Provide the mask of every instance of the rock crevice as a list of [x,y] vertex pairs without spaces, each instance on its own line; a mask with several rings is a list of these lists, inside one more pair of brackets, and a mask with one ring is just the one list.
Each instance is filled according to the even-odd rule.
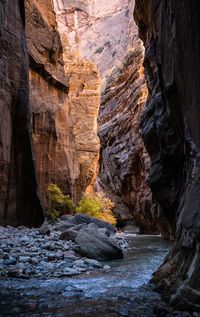
[[149,94],[144,114],[141,121],[141,126],[144,142],[151,159],[151,166],[149,179],[151,188],[162,209],[162,213],[173,231],[176,225],[176,240],[173,248],[163,265],[155,275],[154,280],[157,284],[158,288],[171,302],[177,308],[195,310],[200,310],[199,305],[200,300],[199,287],[200,276],[199,271],[199,234],[200,230],[199,197],[199,177],[200,173],[199,156],[199,149],[200,137],[198,119],[200,114],[198,106],[200,90],[199,62],[200,42],[198,34],[200,5],[198,1],[155,1],[146,0],[137,2],[134,15],[140,31],[140,36],[144,42],[146,54],[144,62]]
[[1,18],[0,33],[1,54],[0,69],[0,120],[1,124],[0,129],[0,217],[0,224],[10,224],[14,225],[23,224],[29,226],[36,226],[41,224],[43,220],[43,213],[39,197],[34,164],[31,137],[29,97],[28,78],[28,59],[24,27],[24,18],[25,14],[23,1],[11,1],[7,0],[0,3],[0,14]]

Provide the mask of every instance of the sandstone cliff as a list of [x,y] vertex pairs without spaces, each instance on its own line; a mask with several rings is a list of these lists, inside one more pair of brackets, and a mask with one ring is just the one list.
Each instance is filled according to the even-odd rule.
[[1,46],[0,60],[0,136],[0,224],[10,224],[14,225],[23,224],[29,226],[40,225],[43,220],[43,213],[38,193],[32,149],[29,118],[30,118],[28,82],[28,62],[26,44],[24,32],[24,1],[18,1],[6,0],[0,2],[0,48]]
[[125,55],[128,48],[133,46],[134,38],[136,36],[133,32],[135,25],[133,18],[134,1],[124,0],[100,0],[69,0],[54,0],[54,5],[57,17],[59,32],[62,34],[67,34],[69,46],[72,51],[79,51],[82,57],[95,63],[100,71],[102,78],[113,67],[122,60]]
[[66,46],[69,54],[74,53],[94,62],[100,71],[103,82],[99,120],[99,136],[101,141],[100,172],[97,185],[97,190],[103,190],[116,204],[115,212],[119,223],[123,223],[131,219],[136,221],[144,231],[157,231],[157,219],[160,215],[157,205],[152,203],[152,197],[146,181],[148,170],[149,159],[139,135],[139,124],[140,116],[143,110],[146,94],[142,65],[143,59],[143,44],[138,38],[137,27],[133,19],[134,1],[85,1],[65,1],[53,0],[57,17],[59,32],[63,35],[67,34]]
[[58,184],[63,191],[71,196],[75,202],[80,199],[83,192],[95,182],[98,159],[99,145],[99,140],[97,136],[97,117],[99,108],[100,96],[100,79],[96,67],[91,63],[79,59],[75,52],[68,53],[68,41],[66,37],[62,38],[63,43],[61,43],[60,35],[57,30],[56,20],[53,5],[51,1],[44,0],[39,2],[26,0],[26,34],[27,38],[30,63],[30,100],[32,112],[32,121],[33,137],[39,185],[42,197],[42,201],[45,208],[48,206],[47,190],[48,184],[52,182]]
[[200,203],[199,186],[200,164],[199,158],[200,130],[199,122],[200,114],[198,105],[200,98],[200,83],[199,66],[200,40],[198,35],[200,16],[200,1],[166,1],[136,0],[135,18],[139,26],[140,35],[144,42],[146,53],[144,62],[149,93],[148,101],[141,123],[142,132],[145,144],[151,159],[151,166],[149,179],[152,191],[162,207],[162,212],[173,228],[176,222],[176,241],[172,250],[160,270],[155,274],[154,279],[158,287],[176,308],[200,310],[200,280],[199,267],[200,259],[199,246],[200,220]]
[[106,81],[105,87],[102,93],[101,109],[99,119],[99,134],[101,142],[99,184],[102,188],[112,199],[115,203],[115,212],[118,218],[118,222],[123,224],[132,219],[139,225],[143,232],[154,232],[158,230],[157,226],[158,220],[157,206],[152,204],[152,196],[147,181],[149,158],[144,147],[139,131],[139,124],[147,94],[147,88],[144,80],[142,62],[143,64],[143,48],[140,41],[137,39],[134,44],[134,48],[129,51],[119,66],[114,69]]

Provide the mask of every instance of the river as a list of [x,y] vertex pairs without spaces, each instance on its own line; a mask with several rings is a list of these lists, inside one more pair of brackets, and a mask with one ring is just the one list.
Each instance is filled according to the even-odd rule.
[[82,317],[116,317],[120,316],[141,317],[148,317],[155,316],[153,310],[160,301],[159,295],[152,291],[152,286],[148,284],[152,274],[162,262],[166,255],[170,247],[170,243],[158,236],[142,235],[128,235],[129,247],[125,254],[124,259],[120,260],[105,262],[112,268],[109,270],[99,270],[88,274],[80,275],[76,277],[60,279],[31,279],[27,280],[17,279],[0,280],[0,316],[18,316],[22,317],[33,316],[52,316],[61,317],[65,316]]

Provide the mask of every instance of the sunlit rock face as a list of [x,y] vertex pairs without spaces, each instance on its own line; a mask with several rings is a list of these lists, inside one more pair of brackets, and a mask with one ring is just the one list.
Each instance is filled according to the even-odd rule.
[[134,25],[133,17],[134,1],[122,0],[100,0],[102,1],[92,0],[85,1],[83,0],[62,0],[64,1],[54,0],[54,5],[57,17],[59,31],[61,34],[65,33],[68,37],[69,46],[74,52],[78,49],[82,57],[94,62],[97,66],[102,76],[103,76],[113,67],[119,62],[126,53],[127,49],[132,46],[134,39],[133,31]]
[[200,93],[200,79],[199,66],[200,44],[199,30],[200,24],[200,1],[164,1],[136,0],[135,17],[138,24],[141,38],[143,39],[146,51],[144,62],[149,93],[148,100],[142,120],[142,132],[145,144],[151,159],[150,184],[153,192],[162,207],[162,213],[172,225],[176,223],[176,241],[172,250],[162,267],[155,275],[154,279],[158,287],[176,308],[187,310],[200,310],[200,255],[199,251],[200,217],[200,181],[199,177],[200,173],[200,152],[199,148],[200,142],[200,127],[199,123],[200,115],[199,107]]
[[65,45],[66,37],[62,38],[62,44],[57,28],[54,10],[51,1],[26,1],[26,31],[30,61],[30,97],[32,112],[32,125],[35,155],[40,189],[44,206],[48,208],[47,186],[52,182],[57,184],[63,191],[71,196],[76,203],[80,198],[83,192],[89,187],[93,187],[97,168],[99,148],[99,140],[97,136],[97,118],[100,100],[100,78],[96,66],[79,58],[73,53],[69,55]]
[[38,193],[31,143],[30,126],[29,121],[30,117],[28,84],[28,62],[26,44],[24,32],[24,8],[23,1],[17,1],[7,0],[0,2],[0,45],[1,49],[0,54],[0,225],[4,224],[16,225],[23,224],[29,226],[36,226],[41,224],[43,220],[43,213]]
[[74,53],[94,62],[100,71],[103,80],[102,84],[101,103],[99,118],[99,136],[101,141],[100,170],[97,186],[97,190],[103,190],[116,204],[115,212],[119,222],[124,223],[128,220],[133,219],[146,231],[158,231],[157,220],[159,213],[156,204],[152,204],[152,197],[147,184],[147,179],[149,160],[139,133],[139,123],[145,100],[147,91],[144,81],[142,64],[143,60],[143,44],[138,38],[138,30],[133,18],[134,1],[123,1],[119,0],[105,1],[64,1],[54,0],[54,5],[57,17],[59,31],[63,36],[67,36],[66,46],[69,55]]

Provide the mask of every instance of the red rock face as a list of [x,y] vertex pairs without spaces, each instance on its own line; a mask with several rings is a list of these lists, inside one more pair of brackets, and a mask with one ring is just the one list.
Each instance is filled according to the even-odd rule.
[[32,151],[29,120],[30,116],[28,86],[28,64],[26,44],[24,33],[24,10],[23,1],[11,1],[7,0],[0,3],[0,14],[1,18],[0,33],[1,56],[0,63],[0,154],[0,224],[9,224],[14,225],[23,224],[29,226],[40,225],[43,220],[43,213],[38,194]]
[[76,54],[94,62],[97,66],[103,79],[102,84],[101,104],[99,116],[99,136],[101,141],[100,170],[97,187],[107,193],[116,205],[115,211],[119,221],[124,222],[133,218],[145,231],[158,231],[157,218],[159,214],[157,206],[153,204],[151,194],[147,184],[147,179],[149,160],[139,133],[139,123],[145,100],[146,94],[142,65],[143,59],[143,46],[138,37],[138,30],[133,18],[134,1],[123,1],[119,0],[105,1],[63,1],[53,0],[57,17],[59,32],[67,35],[66,47],[68,48],[68,54]]
[[[99,140],[97,136],[97,118],[100,100],[100,78],[97,69],[93,64],[80,59],[74,54],[69,55],[65,44],[68,38],[62,37],[61,43],[60,35],[56,29],[56,21],[52,3],[49,1],[26,1],[26,31],[30,61],[30,99],[32,111],[32,118],[33,138],[39,185],[43,204],[46,210],[48,206],[47,186],[51,183],[55,183],[76,202],[81,198],[82,194],[88,187],[92,188],[97,173],[99,146]],[[63,46],[65,50],[63,55]]]
[[139,225],[143,232],[154,232],[158,231],[158,221],[157,206],[152,204],[152,196],[147,183],[148,168],[150,162],[139,133],[140,117],[142,113],[147,94],[147,90],[143,74],[143,47],[138,39],[133,49],[129,51],[119,67],[114,69],[107,81],[102,96],[101,110],[99,120],[99,135],[101,140],[100,165],[99,184],[115,203],[115,212],[118,218],[118,222],[123,224],[132,219]]
[[158,288],[174,306],[178,309],[199,311],[200,295],[200,269],[199,241],[200,223],[200,216],[199,207],[200,203],[199,186],[200,165],[199,160],[199,146],[200,142],[199,123],[200,114],[198,104],[199,104],[200,84],[199,65],[200,43],[198,32],[200,25],[200,1],[162,1],[136,0],[135,17],[140,29],[140,35],[144,42],[146,53],[144,62],[149,95],[142,121],[142,132],[145,144],[151,159],[150,179],[150,185],[153,192],[162,207],[162,213],[172,228],[176,223],[176,240],[173,248],[163,265],[155,275],[154,280],[157,284]]

